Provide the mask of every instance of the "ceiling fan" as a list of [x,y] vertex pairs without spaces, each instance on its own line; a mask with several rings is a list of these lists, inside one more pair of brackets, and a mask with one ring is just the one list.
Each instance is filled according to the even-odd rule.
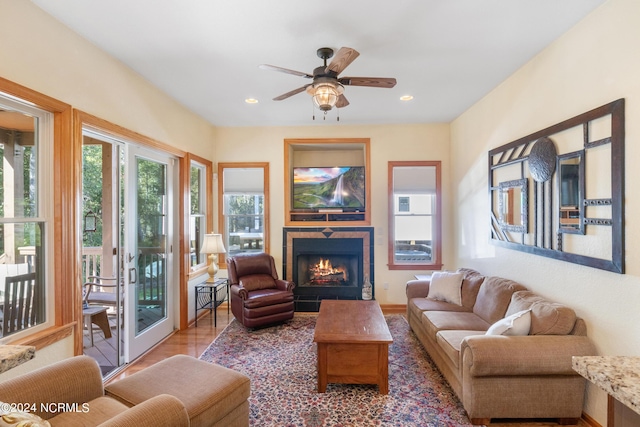
[[362,86],[388,88],[394,87],[396,83],[396,78],[362,77],[339,77],[339,74],[359,56],[359,52],[354,49],[347,47],[341,47],[333,59],[327,66],[327,60],[333,57],[334,52],[332,48],[324,47],[317,50],[317,56],[324,60],[324,65],[315,68],[312,74],[297,71],[265,64],[258,66],[262,69],[278,71],[314,80],[312,82],[272,99],[278,101],[286,99],[294,95],[305,91],[312,96],[315,106],[325,113],[334,107],[339,108],[346,107],[350,103],[344,95],[344,86]]

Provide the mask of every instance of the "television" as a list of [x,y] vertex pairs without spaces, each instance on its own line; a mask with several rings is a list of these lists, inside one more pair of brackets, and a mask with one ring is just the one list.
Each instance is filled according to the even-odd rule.
[[292,208],[297,210],[340,209],[346,212],[363,211],[365,207],[365,168],[361,166],[349,166],[345,167],[293,167],[292,202]]

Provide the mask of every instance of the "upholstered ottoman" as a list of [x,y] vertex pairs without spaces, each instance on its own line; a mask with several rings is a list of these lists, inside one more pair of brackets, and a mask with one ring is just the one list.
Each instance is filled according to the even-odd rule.
[[187,409],[191,427],[220,426],[245,427],[249,425],[249,411],[250,379],[243,374],[221,366],[208,363],[186,355],[176,355],[171,357],[115,382],[105,387],[106,394],[131,407],[160,394],[169,394],[179,399]]

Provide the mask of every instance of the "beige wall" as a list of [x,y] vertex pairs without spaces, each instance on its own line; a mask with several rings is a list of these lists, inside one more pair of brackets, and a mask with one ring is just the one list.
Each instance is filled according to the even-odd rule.
[[[588,333],[596,343],[599,353],[605,355],[640,355],[640,338],[637,327],[640,323],[640,265],[635,261],[640,250],[640,224],[636,219],[640,211],[640,172],[634,160],[640,159],[640,146],[637,142],[640,135],[640,58],[637,52],[640,41],[640,3],[636,0],[609,0],[452,123],[451,128],[452,160],[453,203],[458,206],[454,223],[457,265],[473,267],[484,273],[499,275],[517,280],[535,291],[575,308],[588,324]],[[487,151],[619,98],[626,98],[626,274],[622,275],[493,246],[488,243],[489,209],[487,191]],[[602,425],[606,425],[606,394],[591,385],[588,390],[585,411]]]
[[[371,138],[371,164],[372,206],[371,219],[375,235],[375,296],[383,304],[406,304],[405,285],[417,271],[390,271],[387,267],[388,254],[387,247],[388,236],[387,211],[387,162],[406,160],[442,160],[444,206],[450,205],[449,195],[451,186],[449,178],[449,124],[352,126],[348,125],[324,125],[299,127],[224,128],[217,128],[215,157],[218,162],[232,162],[267,161],[270,165],[270,247],[282,276],[282,230],[285,218],[284,207],[284,138]],[[453,261],[453,247],[450,240],[443,241],[443,261],[446,268],[455,268]],[[443,236],[451,235],[451,217],[444,208]],[[389,283],[388,290],[383,289],[385,283]]]
[[0,61],[0,76],[69,104],[76,108],[151,138],[210,159],[213,127],[207,122],[164,94],[129,68],[114,59],[74,33],[29,1],[0,0]]

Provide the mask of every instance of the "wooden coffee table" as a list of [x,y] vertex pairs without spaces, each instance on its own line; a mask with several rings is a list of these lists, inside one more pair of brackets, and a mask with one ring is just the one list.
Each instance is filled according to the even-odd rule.
[[317,344],[318,360],[318,392],[322,393],[326,391],[327,383],[370,384],[378,384],[380,394],[388,394],[388,347],[393,340],[379,304],[375,301],[335,300],[322,300],[314,334],[314,340]]

